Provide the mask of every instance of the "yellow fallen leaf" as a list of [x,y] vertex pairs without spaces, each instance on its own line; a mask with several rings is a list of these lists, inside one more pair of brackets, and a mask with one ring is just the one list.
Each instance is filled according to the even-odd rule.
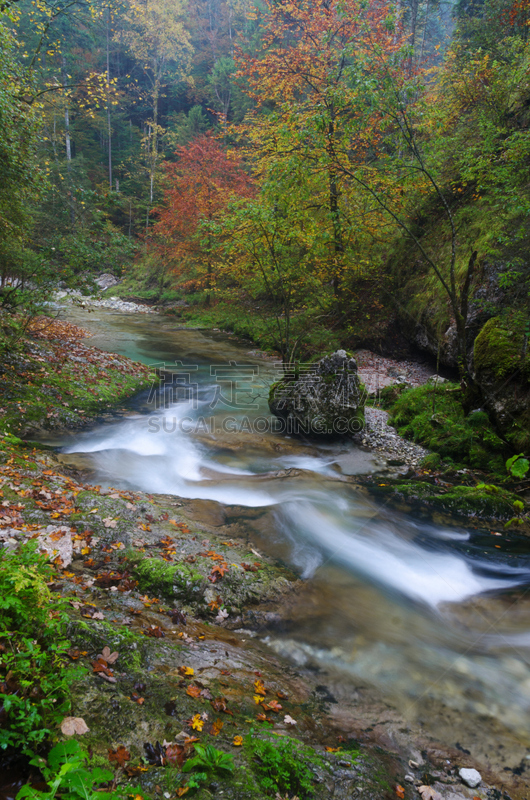
[[204,720],[202,719],[201,718],[200,714],[196,713],[192,719],[191,727],[195,730],[200,731],[202,731],[204,724]]
[[237,736],[235,736],[233,742],[232,741],[233,746],[242,746],[243,744],[243,737],[239,735]]

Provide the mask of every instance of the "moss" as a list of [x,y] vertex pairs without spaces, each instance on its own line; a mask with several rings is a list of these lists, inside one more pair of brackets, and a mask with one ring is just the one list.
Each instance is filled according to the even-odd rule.
[[186,564],[179,563],[170,566],[165,562],[156,558],[148,559],[137,556],[129,560],[134,574],[142,591],[153,591],[169,598],[179,598],[190,601],[196,601],[200,599],[206,587],[205,577],[199,572]]
[[476,339],[474,345],[474,363],[477,371],[487,370],[492,371],[496,378],[500,380],[520,369],[527,380],[530,376],[530,365],[525,352],[525,329],[526,321],[523,314],[511,314],[505,317],[495,317],[486,322]]
[[434,452],[429,454],[422,460],[421,465],[424,469],[436,469],[440,467],[442,462],[441,456],[437,453]]
[[441,496],[436,504],[450,511],[468,516],[482,515],[497,519],[511,518],[514,514],[513,503],[516,496],[497,487],[492,487],[497,491],[493,491],[489,487],[485,488],[461,486],[455,486]]
[[466,417],[461,401],[461,393],[457,385],[448,383],[436,388],[431,384],[404,391],[392,405],[390,423],[395,426],[400,434],[421,444],[440,456],[444,460],[451,459],[458,463],[504,475],[504,466],[503,461],[509,454],[509,447],[497,434],[486,412],[472,413]]
[[509,519],[514,516],[514,502],[518,496],[495,485],[480,484],[475,486],[455,486],[445,489],[427,482],[415,481],[394,481],[387,480],[384,485],[380,483],[371,487],[375,493],[393,497],[400,502],[406,501],[411,504],[450,512],[461,517],[483,517],[488,519],[503,520]]

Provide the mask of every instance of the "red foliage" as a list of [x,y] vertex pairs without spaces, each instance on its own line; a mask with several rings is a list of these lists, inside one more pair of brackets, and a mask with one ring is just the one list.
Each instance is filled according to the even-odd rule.
[[165,164],[165,179],[164,204],[154,211],[158,218],[153,230],[154,245],[166,264],[170,264],[179,272],[179,263],[191,257],[195,261],[205,263],[209,276],[211,272],[211,256],[207,245],[197,235],[199,224],[204,220],[212,221],[224,210],[230,201],[238,197],[250,197],[253,193],[251,178],[242,170],[240,161],[226,152],[211,135],[201,135],[185,146],[178,147],[175,153],[177,162]]

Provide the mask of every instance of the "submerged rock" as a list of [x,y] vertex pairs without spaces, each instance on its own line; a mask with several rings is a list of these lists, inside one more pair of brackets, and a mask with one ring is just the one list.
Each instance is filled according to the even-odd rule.
[[364,408],[366,393],[365,389],[359,378],[356,360],[343,350],[339,350],[313,364],[296,366],[279,381],[271,387],[269,398],[269,406],[272,413],[285,421],[285,433],[300,433],[317,436],[344,435],[358,433],[364,426]]

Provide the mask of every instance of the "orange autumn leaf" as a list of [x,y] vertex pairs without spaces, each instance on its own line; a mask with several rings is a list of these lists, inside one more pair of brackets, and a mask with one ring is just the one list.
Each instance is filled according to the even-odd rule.
[[190,696],[191,697],[195,698],[199,697],[201,693],[201,689],[199,687],[192,685],[188,685],[186,692],[186,694]]
[[129,752],[123,745],[119,745],[116,750],[108,749],[108,758],[110,762],[116,762],[119,767],[123,767],[126,762],[130,760],[131,757]]
[[262,680],[258,679],[254,682],[254,688],[256,695],[260,695],[265,696],[267,691],[264,684]]
[[272,711],[275,713],[277,713],[282,709],[282,705],[280,704],[275,700],[272,700],[268,703],[263,705],[264,708]]
[[395,792],[397,796],[401,800],[405,797],[405,788],[398,784],[395,788]]

